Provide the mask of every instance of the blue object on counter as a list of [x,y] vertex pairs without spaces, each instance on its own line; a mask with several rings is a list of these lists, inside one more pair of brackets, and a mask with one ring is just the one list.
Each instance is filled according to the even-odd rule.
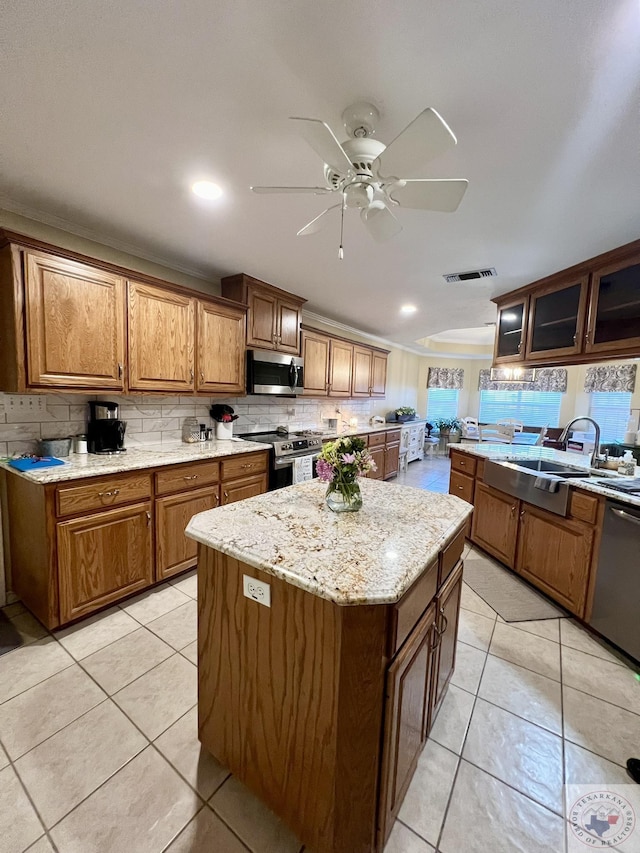
[[55,457],[24,457],[10,460],[8,464],[12,467],[24,472],[32,471],[37,469],[65,465],[64,461]]

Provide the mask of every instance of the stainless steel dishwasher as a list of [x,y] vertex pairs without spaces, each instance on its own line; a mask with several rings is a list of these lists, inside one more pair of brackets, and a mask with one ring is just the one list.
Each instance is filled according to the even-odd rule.
[[593,608],[589,624],[602,635],[635,659],[640,660],[640,508],[607,499],[604,519]]

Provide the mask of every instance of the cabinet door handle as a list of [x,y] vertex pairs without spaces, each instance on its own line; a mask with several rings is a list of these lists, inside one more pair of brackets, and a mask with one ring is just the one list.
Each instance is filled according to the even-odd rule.
[[516,510],[516,505],[512,505],[511,507],[511,511],[510,513],[512,518],[515,514]]
[[577,332],[573,337],[573,345],[575,346],[577,342]]
[[457,487],[459,491],[464,491],[464,487],[463,486],[459,486]]
[[146,511],[147,524],[148,528],[151,524],[151,513],[148,511]]
[[216,493],[214,497],[215,499],[215,504],[219,506],[220,500],[219,494]]
[[196,474],[196,475],[185,476],[182,478],[186,481],[198,480],[199,475]]
[[440,637],[447,631],[448,625],[448,620],[446,616],[444,610],[443,605],[439,610],[440,615],[444,621],[444,625],[441,630],[438,630]]
[[202,383],[204,383],[205,377],[204,378],[204,373],[201,369],[200,374],[200,379]]
[[523,521],[526,515],[526,511],[524,510],[522,510],[520,514],[520,519]]
[[590,333],[588,330],[585,335],[585,344],[589,345],[590,343]]
[[517,352],[520,353],[521,351],[522,346],[522,342],[521,341],[518,345]]
[[431,645],[431,652],[435,651],[440,643],[441,635],[438,629],[436,622],[434,621],[431,626],[430,631],[433,638],[433,642]]
[[118,366],[118,378],[122,378],[123,372],[123,365],[122,363],[118,363],[117,368]]
[[240,467],[244,469],[249,469],[253,467],[253,463],[245,463],[240,465]]
[[224,498],[228,498],[229,496],[227,491],[224,491],[223,494]]
[[98,495],[100,498],[105,497],[117,496],[120,492],[120,489],[117,488],[112,490],[104,492],[99,492]]
[[190,368],[190,379],[193,383],[194,377],[194,372],[193,368]]

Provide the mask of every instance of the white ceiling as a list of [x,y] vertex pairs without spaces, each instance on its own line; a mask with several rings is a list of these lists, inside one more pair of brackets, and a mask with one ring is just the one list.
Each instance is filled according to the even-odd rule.
[[[640,236],[640,0],[426,0],[329,2],[325,0],[205,0],[146,2],[127,0],[7,0],[3,4],[0,67],[0,204],[40,218],[58,217],[107,243],[126,243],[171,265],[214,277],[244,271],[307,297],[311,310],[405,344],[444,330],[477,327],[495,318],[490,297]],[[249,184],[320,184],[322,164],[286,119],[292,114],[326,119],[342,140],[341,111],[358,98],[374,101],[382,115],[377,136],[387,143],[426,106],[436,107],[458,136],[458,147],[430,165],[422,177],[467,177],[471,184],[457,214],[398,211],[405,230],[388,244],[374,244],[352,210],[346,224],[344,262],[337,261],[337,230],[297,239],[294,233],[328,205],[322,196],[256,196],[248,191]],[[226,189],[223,201],[199,203],[187,188],[199,176],[215,179]],[[496,280],[445,285],[442,274],[488,266],[498,269]],[[412,317],[400,317],[398,307],[411,301],[420,308]]]

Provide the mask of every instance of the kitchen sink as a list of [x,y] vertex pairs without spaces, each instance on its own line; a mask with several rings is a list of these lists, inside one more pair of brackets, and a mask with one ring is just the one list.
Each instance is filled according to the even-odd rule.
[[592,474],[587,470],[580,470],[558,463],[546,460],[519,460],[515,462],[501,462],[486,460],[483,479],[486,484],[514,497],[562,516],[567,516],[569,497],[569,480],[576,478],[589,478]]
[[518,467],[528,469],[535,472],[541,472],[551,474],[565,478],[569,478],[573,477],[584,478],[591,476],[589,471],[585,470],[581,470],[562,464],[546,460],[520,460],[516,463],[509,463]]

